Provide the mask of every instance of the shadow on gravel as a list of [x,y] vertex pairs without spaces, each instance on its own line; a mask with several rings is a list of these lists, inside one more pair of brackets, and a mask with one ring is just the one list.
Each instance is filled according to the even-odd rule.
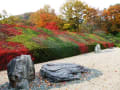
[[[42,79],[41,75],[40,77],[38,73],[36,73],[36,78],[33,82],[31,86],[31,89],[29,90],[48,90],[54,88],[60,88],[64,86],[75,84],[83,83],[84,81],[88,81],[92,79],[96,78],[102,75],[103,75],[102,72],[99,71],[95,69],[88,69],[91,71],[89,73],[85,73],[81,75],[79,80],[69,81],[57,83],[53,83],[46,80]],[[8,83],[4,83],[6,84],[0,85],[0,90],[10,90],[12,89],[8,89]]]

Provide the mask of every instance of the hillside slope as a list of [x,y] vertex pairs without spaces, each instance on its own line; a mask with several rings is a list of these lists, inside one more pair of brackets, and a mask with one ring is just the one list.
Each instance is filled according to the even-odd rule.
[[44,62],[50,60],[62,58],[70,56],[77,55],[82,53],[86,53],[94,50],[95,45],[98,43],[100,43],[103,49],[106,48],[113,47],[114,45],[111,41],[100,36],[93,34],[82,33],[68,32],[69,31],[50,30],[43,28],[39,28],[26,26],[10,25],[0,25],[0,70],[6,69],[6,66],[11,59],[22,54],[30,54],[34,62],[35,63]]

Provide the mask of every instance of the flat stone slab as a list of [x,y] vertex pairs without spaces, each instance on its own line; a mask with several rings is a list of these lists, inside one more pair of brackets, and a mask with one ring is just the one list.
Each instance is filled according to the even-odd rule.
[[45,78],[50,81],[53,82],[55,82],[68,81],[73,80],[80,79],[80,77],[83,73],[87,73],[91,71],[90,70],[80,65],[68,63],[61,63],[57,64],[56,62],[56,64],[50,63],[51,64],[47,64],[43,65],[41,69],[40,70],[40,75],[44,78]]

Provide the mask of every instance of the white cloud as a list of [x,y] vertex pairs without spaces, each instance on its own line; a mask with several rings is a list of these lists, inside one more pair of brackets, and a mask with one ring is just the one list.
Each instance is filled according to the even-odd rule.
[[[53,8],[55,9],[57,13],[59,13],[59,9],[61,6],[66,0],[1,0],[0,5],[0,12],[5,9],[9,14],[14,14],[12,15],[21,14],[27,12],[31,12],[36,11],[41,8],[46,4],[48,4]],[[102,9],[104,8],[108,8],[110,4],[111,5],[116,4],[116,3],[120,3],[120,0],[98,0],[100,1],[96,0],[81,0],[83,1],[90,5],[90,6]]]

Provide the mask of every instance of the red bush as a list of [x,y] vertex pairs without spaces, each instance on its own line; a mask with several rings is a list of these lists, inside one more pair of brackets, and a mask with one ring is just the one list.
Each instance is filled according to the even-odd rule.
[[50,22],[46,24],[45,28],[52,30],[58,30],[58,27],[56,23],[54,22]]
[[1,27],[0,32],[2,32],[8,35],[9,36],[13,36],[22,34],[22,30],[17,30],[13,27],[16,25],[9,25],[5,24],[1,26],[2,28]]
[[108,43],[108,47],[111,48],[109,47],[114,47],[114,44],[112,43]]
[[75,43],[79,46],[79,49],[81,53],[85,53],[88,52],[88,47],[83,43],[78,42],[75,40],[71,38],[68,39]]
[[[19,56],[23,54],[28,54],[32,56],[29,52],[27,48],[24,47],[24,45],[17,43],[13,42],[9,42],[1,41],[0,44],[0,70],[2,70],[6,69],[6,67],[10,60],[11,60],[17,56]],[[35,59],[33,58],[32,58],[33,60]]]

